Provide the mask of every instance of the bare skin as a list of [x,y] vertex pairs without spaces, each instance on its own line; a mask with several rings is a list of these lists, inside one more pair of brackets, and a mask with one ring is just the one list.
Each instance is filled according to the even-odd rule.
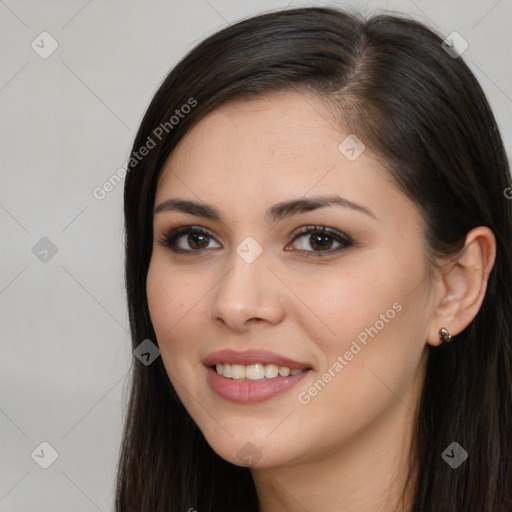
[[[245,465],[237,453],[247,443],[253,444],[259,456],[250,464],[262,512],[342,510],[346,512],[411,510],[410,491],[398,509],[409,468],[408,461],[415,414],[423,383],[428,345],[439,345],[439,329],[446,326],[454,336],[465,328],[479,311],[495,256],[495,239],[489,228],[479,227],[467,234],[466,247],[458,260],[445,261],[440,269],[430,268],[422,232],[423,220],[416,206],[393,185],[387,173],[367,149],[352,162],[337,148],[350,133],[334,125],[325,106],[312,96],[285,93],[223,105],[204,118],[182,139],[167,161],[158,184],[155,207],[174,197],[216,206],[222,221],[173,210],[161,210],[154,216],[154,244],[147,285],[150,313],[166,369],[183,403],[215,451],[231,463]],[[241,350],[253,348],[266,349],[309,364],[313,371],[293,389],[260,403],[240,404],[222,398],[209,387],[203,360],[211,352],[226,348]],[[265,212],[275,204],[291,200],[336,195],[362,207],[333,205],[295,214],[277,221],[266,218]],[[187,254],[177,253],[159,242],[173,227],[201,226],[208,235],[183,234],[173,242]],[[235,249],[250,235],[264,251],[250,264]],[[331,234],[297,234],[301,226],[326,226],[350,238],[352,242],[337,241]],[[319,379],[325,383],[319,391],[310,391]],[[366,345],[359,341],[357,354],[352,342],[362,339],[367,334]]]

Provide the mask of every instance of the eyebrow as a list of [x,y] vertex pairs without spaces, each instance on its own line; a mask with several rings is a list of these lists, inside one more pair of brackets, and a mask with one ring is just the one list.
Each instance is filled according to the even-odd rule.
[[[338,206],[351,209],[365,214],[375,219],[378,219],[371,209],[334,194],[329,196],[319,196],[306,199],[304,198],[277,203],[267,210],[265,217],[269,222],[274,221],[278,221],[291,216],[325,207],[334,206]],[[166,211],[177,211],[214,220],[223,221],[220,211],[214,206],[208,204],[184,199],[174,198],[165,200],[154,209],[154,214]]]

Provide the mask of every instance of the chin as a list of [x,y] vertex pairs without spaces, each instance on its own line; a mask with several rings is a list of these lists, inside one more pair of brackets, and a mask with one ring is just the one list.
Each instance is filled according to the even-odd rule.
[[271,427],[265,430],[267,434],[263,433],[257,434],[253,433],[249,427],[245,431],[241,425],[235,430],[231,430],[231,426],[226,427],[229,432],[237,432],[233,437],[220,427],[213,432],[209,432],[201,429],[208,443],[215,452],[221,457],[234,465],[255,468],[269,468],[287,464],[292,458],[292,452],[286,442],[286,438],[290,439],[291,436],[279,436],[271,435],[272,439],[267,435],[277,423],[273,422]]

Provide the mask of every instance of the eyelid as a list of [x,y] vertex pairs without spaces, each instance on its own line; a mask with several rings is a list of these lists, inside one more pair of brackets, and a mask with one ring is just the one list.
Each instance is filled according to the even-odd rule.
[[341,238],[347,242],[353,242],[351,237],[345,233],[335,228],[329,226],[321,225],[304,225],[294,230],[290,236],[292,236],[294,241],[298,237],[302,235],[313,233],[319,233],[324,234],[330,236]]
[[[333,250],[318,251],[299,249],[294,251],[302,254],[306,253],[308,257],[311,256],[326,256],[338,253],[352,246],[356,245],[351,237],[338,229],[323,225],[305,225],[295,229],[289,236],[292,240],[286,244],[286,248],[302,236],[318,234],[330,237],[342,246]],[[182,249],[174,245],[177,239],[187,234],[203,234],[221,245],[209,229],[196,225],[182,225],[166,230],[158,239],[158,243],[176,253],[194,255],[211,251],[213,249]]]
[[189,253],[189,254],[207,251],[209,249],[197,250],[187,250],[179,248],[173,245],[178,238],[187,234],[201,234],[209,237],[219,243],[213,235],[208,229],[201,226],[193,225],[182,225],[184,226],[172,227],[164,231],[158,239],[157,242],[164,247],[169,247],[173,252],[180,253]]
[[313,256],[314,257],[326,257],[330,255],[336,254],[348,248],[356,245],[353,239],[347,234],[335,228],[323,225],[308,225],[297,228],[292,234],[293,238],[290,243],[292,243],[303,236],[318,234],[334,239],[341,246],[336,249],[331,249],[323,251],[311,251],[300,249],[293,252],[305,253],[307,257]]

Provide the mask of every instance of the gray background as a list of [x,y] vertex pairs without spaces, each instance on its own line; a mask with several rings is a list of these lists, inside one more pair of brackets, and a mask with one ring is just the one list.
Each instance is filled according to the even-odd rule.
[[[114,478],[131,357],[123,281],[122,183],[100,200],[93,197],[93,189],[103,184],[125,163],[144,110],[166,73],[185,52],[209,34],[242,17],[272,8],[309,5],[313,2],[208,0],[172,1],[70,0],[64,1],[0,0],[0,155],[0,228],[1,232],[0,275],[0,511],[112,511]],[[435,27],[445,35],[457,30],[470,45],[463,55],[486,92],[497,117],[509,154],[512,129],[511,0],[405,1],[314,2],[325,5],[355,6],[365,10],[391,9],[407,13]],[[34,40],[40,52],[51,49],[49,36],[38,36],[46,30],[60,46],[45,60],[30,46]],[[35,463],[51,462],[52,450],[39,443],[48,442],[59,456],[47,470]]]

